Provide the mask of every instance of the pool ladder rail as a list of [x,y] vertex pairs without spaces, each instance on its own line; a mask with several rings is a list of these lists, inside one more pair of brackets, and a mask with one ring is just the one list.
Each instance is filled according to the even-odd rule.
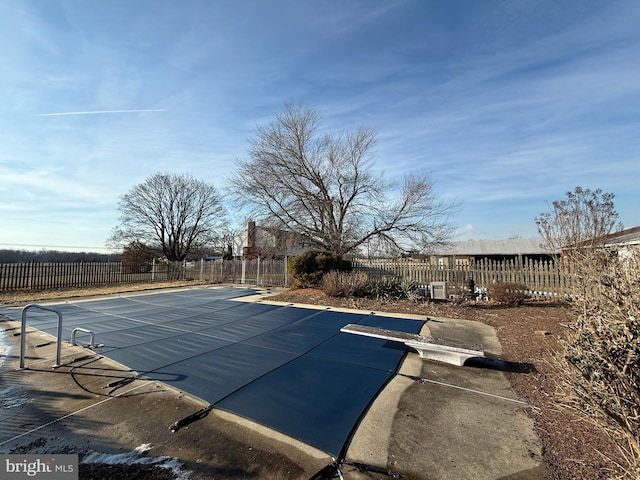
[[[58,318],[56,341],[56,360],[52,368],[57,368],[61,366],[62,326],[63,316],[61,311],[53,308],[35,304],[29,304],[24,307],[21,312],[20,355],[20,369],[25,369],[26,339],[27,314],[30,309],[37,309],[52,312],[56,314]],[[85,328],[77,327],[72,330],[71,337],[71,345],[77,345],[76,340],[76,336],[77,332],[82,332],[90,335],[90,342],[87,348],[96,348],[100,346],[95,344],[95,336],[93,332]]]

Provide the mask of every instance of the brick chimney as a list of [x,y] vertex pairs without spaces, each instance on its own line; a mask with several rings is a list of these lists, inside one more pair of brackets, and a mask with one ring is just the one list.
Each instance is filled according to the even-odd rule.
[[254,221],[250,220],[248,223],[247,234],[247,246],[243,248],[243,258],[248,259],[256,258],[259,254],[259,250],[256,245],[256,226]]
[[256,241],[256,237],[255,222],[251,220],[248,222],[247,241],[247,245],[249,249],[254,249],[256,245],[255,243]]

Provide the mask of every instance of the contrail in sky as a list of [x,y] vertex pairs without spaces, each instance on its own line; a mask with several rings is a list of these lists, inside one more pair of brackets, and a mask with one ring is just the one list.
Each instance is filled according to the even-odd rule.
[[141,110],[114,110],[92,111],[63,112],[57,113],[50,113],[40,114],[37,116],[55,116],[78,115],[104,114],[115,113],[129,113],[152,112],[164,112],[168,110],[162,109],[143,109]]

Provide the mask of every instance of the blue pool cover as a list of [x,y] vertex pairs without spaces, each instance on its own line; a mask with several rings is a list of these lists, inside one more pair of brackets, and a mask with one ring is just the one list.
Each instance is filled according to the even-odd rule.
[[[339,329],[350,322],[418,334],[424,322],[390,317],[237,301],[232,298],[256,293],[250,290],[230,288],[202,288],[61,304],[52,306],[63,313],[63,338],[69,339],[73,328],[80,327],[93,331],[102,354],[150,378],[158,380],[203,399],[214,406],[253,420],[314,446],[338,458],[343,453],[357,424],[377,394],[396,372],[405,352],[404,346],[378,339],[341,333]],[[33,308],[28,314],[28,325],[56,336],[57,315]],[[18,308],[2,312],[9,318],[20,321],[21,312]]]

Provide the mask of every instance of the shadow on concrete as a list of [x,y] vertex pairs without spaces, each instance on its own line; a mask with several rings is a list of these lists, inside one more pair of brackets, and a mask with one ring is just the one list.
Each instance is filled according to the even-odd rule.
[[533,364],[525,362],[514,362],[498,359],[477,357],[473,357],[465,361],[464,365],[467,367],[471,367],[495,370],[503,372],[516,373],[537,373],[535,366]]

